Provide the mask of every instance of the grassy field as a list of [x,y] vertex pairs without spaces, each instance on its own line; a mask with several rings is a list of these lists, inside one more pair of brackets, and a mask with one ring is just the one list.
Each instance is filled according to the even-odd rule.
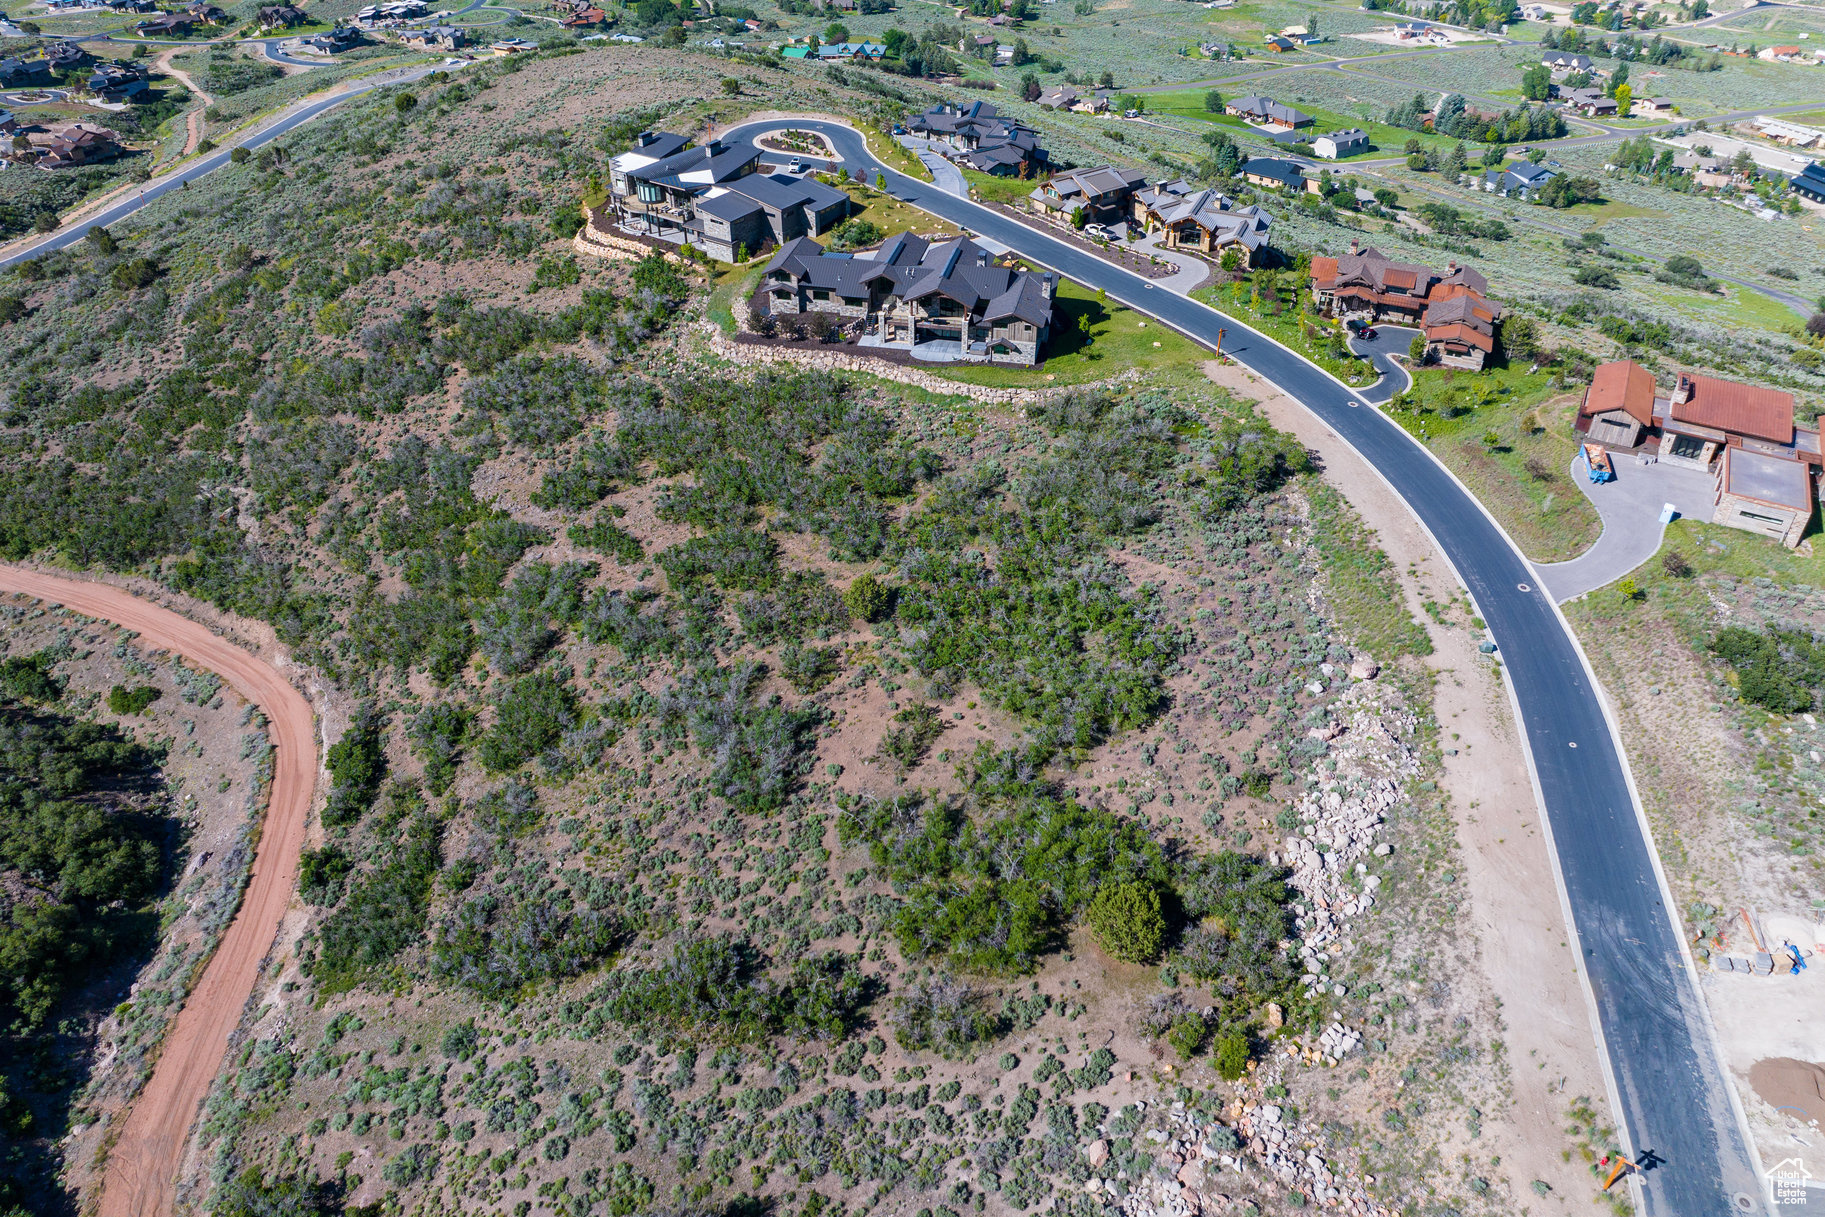
[[[1353,161],[1403,155],[1407,140],[1418,138],[1423,145],[1442,152],[1456,142],[1448,137],[1418,133],[1390,126],[1366,117],[1363,112],[1376,113],[1370,106],[1360,106],[1355,114],[1308,104],[1299,107],[1314,117],[1315,125],[1308,130],[1314,134],[1360,126],[1370,135],[1371,147],[1367,152],[1335,162],[1343,165]],[[1261,139],[1266,137],[1241,119],[1209,112],[1204,108],[1205,90],[1186,90],[1148,95],[1145,100],[1150,113],[1161,112],[1210,124]],[[1241,94],[1238,87],[1224,93],[1225,99]],[[1300,155],[1311,155],[1310,150],[1295,147],[1290,150]]]
[[997,176],[963,168],[962,173],[971,190],[981,201],[1011,204],[1019,204],[1029,196],[1038,183],[1037,179],[1026,179]]
[[884,193],[852,182],[845,187],[852,200],[851,217],[863,219],[875,224],[888,234],[910,231],[928,235],[938,233],[953,235],[958,231],[955,225]]

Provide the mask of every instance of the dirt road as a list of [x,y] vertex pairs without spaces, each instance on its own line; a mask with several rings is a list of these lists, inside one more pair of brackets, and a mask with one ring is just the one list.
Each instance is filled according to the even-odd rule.
[[132,1107],[107,1163],[100,1206],[101,1217],[166,1217],[173,1212],[175,1180],[198,1109],[222,1063],[228,1045],[292,894],[318,767],[313,711],[309,703],[274,666],[210,632],[205,626],[115,587],[0,565],[0,591],[22,593],[138,631],[146,648],[165,648],[216,673],[265,712],[275,750],[275,768],[268,809],[250,879],[238,913],[172,1027],[145,1088]]
[[164,52],[156,62],[157,69],[176,79],[191,92],[197,103],[186,117],[187,135],[185,146],[175,160],[194,152],[201,141],[205,128],[205,110],[217,100],[201,89],[190,75],[173,65],[172,61],[177,52],[192,49],[187,47],[178,47]]

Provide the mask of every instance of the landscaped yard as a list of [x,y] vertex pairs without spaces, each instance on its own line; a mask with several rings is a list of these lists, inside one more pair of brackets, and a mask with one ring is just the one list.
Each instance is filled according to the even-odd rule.
[[1551,377],[1511,365],[1480,373],[1435,368],[1418,370],[1412,390],[1389,409],[1390,416],[1428,445],[1491,511],[1531,560],[1551,562],[1574,558],[1595,541],[1602,528],[1599,516],[1566,473],[1579,444],[1571,425],[1580,396],[1578,391],[1555,393]]
[[1109,378],[1133,368],[1154,371],[1193,370],[1212,355],[1206,348],[1153,320],[1108,300],[1072,281],[1063,280],[1058,292],[1050,343],[1043,369],[977,365],[936,365],[927,369],[944,378],[978,385],[1039,388],[1077,384]]
[[1279,272],[1258,270],[1249,277],[1225,284],[1214,284],[1195,290],[1192,296],[1241,321],[1303,355],[1348,384],[1359,387],[1375,382],[1377,374],[1368,362],[1349,354],[1341,324],[1311,313],[1304,278],[1297,270]]

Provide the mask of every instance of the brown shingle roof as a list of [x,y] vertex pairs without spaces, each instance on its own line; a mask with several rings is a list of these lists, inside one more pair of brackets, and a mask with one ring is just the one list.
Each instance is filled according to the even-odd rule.
[[1655,393],[1655,379],[1648,369],[1630,360],[1621,360],[1602,365],[1596,369],[1580,413],[1587,418],[1618,409],[1643,426],[1653,427],[1653,405]]
[[1681,379],[1691,385],[1691,399],[1671,405],[1671,414],[1675,420],[1786,444],[1792,442],[1794,430],[1794,399],[1790,393],[1695,374],[1684,374]]

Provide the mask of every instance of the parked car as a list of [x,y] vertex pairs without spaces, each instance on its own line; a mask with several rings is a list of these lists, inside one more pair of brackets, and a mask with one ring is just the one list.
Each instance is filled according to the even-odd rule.
[[802,174],[805,170],[804,162],[800,159],[795,157],[789,162],[789,172],[795,174]]

